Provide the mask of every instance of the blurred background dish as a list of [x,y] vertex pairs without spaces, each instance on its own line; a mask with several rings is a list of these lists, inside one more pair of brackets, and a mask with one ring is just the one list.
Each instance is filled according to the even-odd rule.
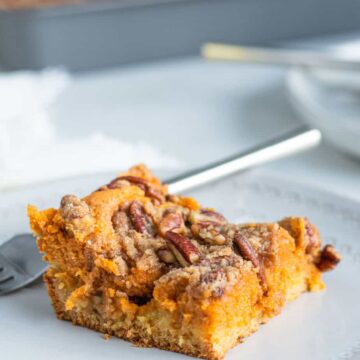
[[[343,152],[358,158],[360,154],[360,146],[358,140],[360,132],[360,124],[359,120],[360,112],[360,71],[335,70],[316,68],[296,67],[289,70],[285,83],[289,100],[305,122],[321,128],[326,141]],[[360,41],[357,33],[350,33],[327,37],[322,37],[298,43],[297,46],[333,53],[338,56],[359,61],[360,57]]]
[[65,66],[69,69],[84,71],[140,62],[198,54],[201,45],[208,41],[250,45],[262,45],[352,31],[356,31],[359,27],[360,2],[354,1],[345,1],[340,4],[338,0],[297,1],[293,0],[255,0],[249,1],[235,0],[53,0],[1,0],[0,5],[4,10],[0,12],[0,62],[5,69],[12,70],[27,68],[40,69],[49,66]]
[[291,70],[287,77],[287,83],[289,99],[295,108],[307,123],[318,128],[323,132],[325,139],[349,154],[360,157],[360,73],[352,71],[303,68],[298,67]]
[[292,67],[286,78],[289,99],[307,123],[314,127],[321,129],[327,139],[336,146],[350,154],[360,156],[360,144],[358,140],[360,135],[360,61],[359,40],[337,46],[321,47],[317,50],[311,49],[303,49],[289,45],[285,47],[252,47],[212,43],[203,44],[202,51],[203,56],[208,60],[238,62],[242,63],[267,64],[281,66]]

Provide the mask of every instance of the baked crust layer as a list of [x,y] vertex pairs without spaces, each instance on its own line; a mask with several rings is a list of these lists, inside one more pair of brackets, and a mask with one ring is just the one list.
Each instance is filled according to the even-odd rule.
[[31,226],[37,238],[39,248],[51,266],[44,277],[57,316],[61,319],[130,341],[139,346],[154,347],[213,360],[222,359],[227,351],[253,332],[263,323],[279,313],[284,305],[298,296],[302,292],[324,289],[320,271],[332,270],[341,258],[330,244],[322,249],[318,230],[306,218],[292,217],[275,223],[263,224],[254,223],[237,225],[228,223],[224,217],[212,209],[202,207],[192,198],[169,195],[165,186],[144,166],[140,165],[131,169],[83,199],[70,195],[63,197],[59,209],[38,210],[30,205],[28,210]]

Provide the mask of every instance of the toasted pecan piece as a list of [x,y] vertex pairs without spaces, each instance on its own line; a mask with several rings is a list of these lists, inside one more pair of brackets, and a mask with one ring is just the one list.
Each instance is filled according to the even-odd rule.
[[191,229],[194,234],[195,235],[203,240],[207,243],[211,245],[221,245],[225,244],[226,240],[226,239],[225,235],[221,233],[221,231],[217,225],[215,225],[211,222],[202,222],[198,223],[191,226]]
[[[200,259],[200,252],[196,246],[186,237],[176,233],[172,231],[166,231],[165,237],[169,242],[170,248],[180,263],[180,264],[184,266],[183,258],[187,262],[186,266],[189,264],[193,264]],[[183,259],[178,257],[179,253]]]
[[317,262],[317,267],[320,271],[324,272],[333,270],[341,260],[341,256],[332,245],[326,245],[322,250],[320,255],[320,259],[318,263]]
[[173,253],[173,252],[169,251],[171,250],[165,249],[159,249],[157,252],[157,254],[161,261],[168,264],[173,264],[177,262],[177,260]]
[[165,235],[167,231],[172,231],[176,229],[179,229],[183,227],[184,223],[183,217],[180,214],[176,213],[167,213],[162,219],[159,224],[159,230],[160,234],[164,236]]
[[129,215],[132,223],[136,231],[137,231],[143,234],[152,235],[153,233],[150,220],[145,211],[144,208],[139,201],[134,201],[130,204],[129,209]]
[[120,187],[122,187],[124,182],[125,181],[130,182],[129,183],[138,187],[144,191],[146,196],[154,200],[156,204],[160,204],[164,202],[165,198],[158,189],[150,185],[148,181],[142,178],[134,176],[128,175],[124,175],[126,176],[122,176],[118,177],[110,182],[107,186],[108,188],[113,189]]
[[262,286],[265,291],[267,289],[265,272],[263,267],[255,250],[251,244],[246,238],[246,237],[241,234],[238,231],[234,236],[234,242],[236,245],[239,251],[241,256],[246,260],[250,261],[253,265],[255,267],[259,269],[258,274],[259,279]]
[[208,209],[202,209],[199,211],[192,211],[190,214],[189,219],[192,224],[206,224],[223,225],[227,223],[227,220],[220,214],[212,210]]

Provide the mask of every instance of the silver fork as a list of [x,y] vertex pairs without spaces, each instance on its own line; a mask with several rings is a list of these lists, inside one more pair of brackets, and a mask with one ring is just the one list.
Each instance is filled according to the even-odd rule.
[[[313,129],[301,128],[301,129],[256,147],[247,151],[207,166],[203,168],[194,170],[165,181],[169,186],[169,193],[177,193],[197,187],[235,173],[255,166],[273,160],[313,147],[320,143],[321,139],[321,134],[319,130]],[[42,259],[42,257],[38,251],[34,237],[30,234],[24,234],[15,236],[0,246],[0,296],[24,287],[29,284],[37,280],[46,270],[48,266]]]
[[0,247],[0,295],[3,295],[21,288],[31,283],[37,279],[43,274],[47,267],[47,264],[42,259],[42,257],[37,248],[34,238],[31,234],[22,234],[14,236]]

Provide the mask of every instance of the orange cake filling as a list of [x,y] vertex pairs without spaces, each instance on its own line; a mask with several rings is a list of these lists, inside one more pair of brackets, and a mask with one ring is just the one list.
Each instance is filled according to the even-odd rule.
[[333,269],[340,260],[340,256],[330,244],[322,248],[318,231],[306,218],[295,217],[268,224],[230,224],[222,215],[211,209],[201,207],[194,199],[168,194],[167,189],[145,166],[141,165],[131,169],[83,199],[70,195],[64,196],[58,209],[39,210],[31,205],[28,209],[31,226],[37,237],[39,249],[51,266],[44,277],[57,315],[62,319],[131,341],[142,346],[153,346],[209,359],[221,359],[229,349],[256,330],[261,324],[280,312],[283,306],[302,292],[322,289],[321,272]]

